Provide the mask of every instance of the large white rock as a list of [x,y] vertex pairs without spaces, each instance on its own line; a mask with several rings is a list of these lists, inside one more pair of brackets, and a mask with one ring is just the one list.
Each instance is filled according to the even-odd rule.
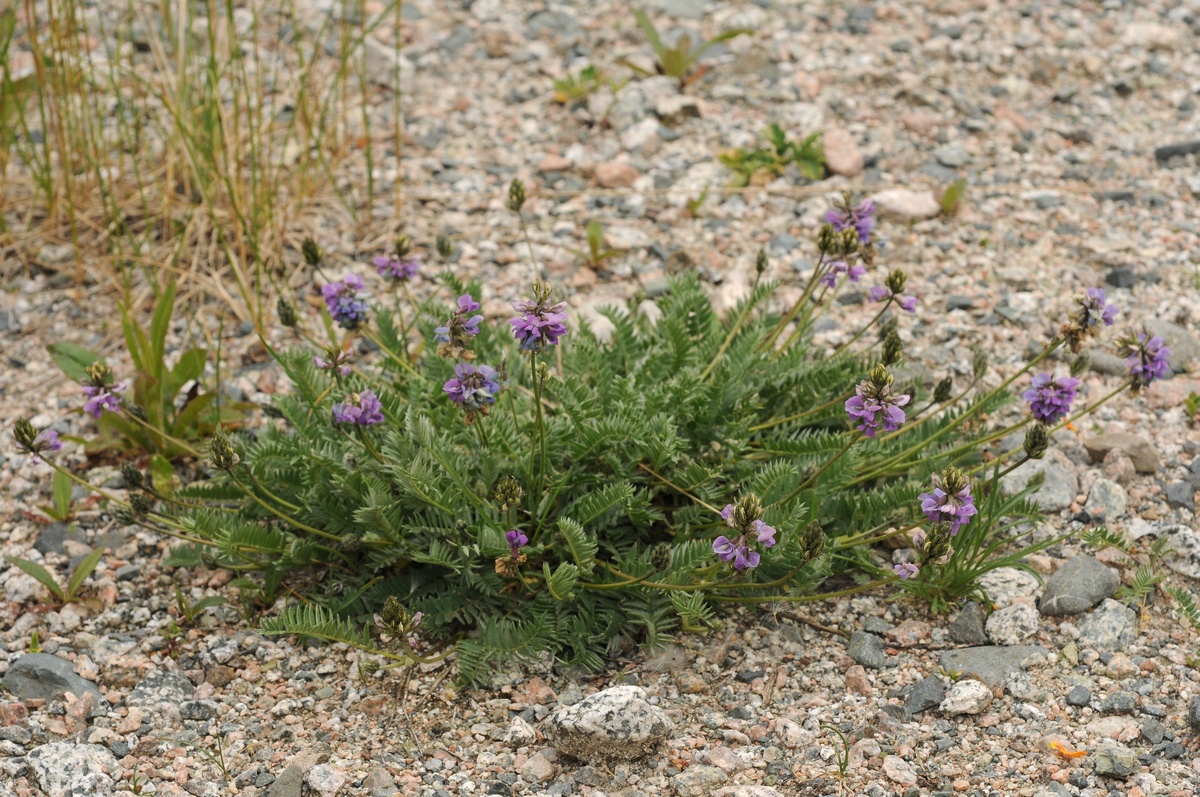
[[964,679],[955,683],[948,691],[947,696],[939,708],[944,712],[951,715],[974,714],[979,714],[989,706],[993,699],[992,689],[985,683],[971,679]]
[[639,687],[629,685],[610,688],[588,697],[576,704],[559,708],[546,719],[545,734],[557,750],[586,762],[637,759],[645,756],[674,730],[674,725],[662,710],[650,704],[645,691]]
[[941,209],[940,204],[931,192],[897,188],[879,192],[872,197],[877,209],[881,215],[898,219],[903,221],[928,219],[937,216]]
[[32,750],[26,757],[26,761],[33,771],[38,784],[45,793],[51,795],[75,794],[93,797],[106,797],[114,793],[115,785],[112,775],[120,768],[117,759],[107,748],[97,745],[58,742],[42,745]]

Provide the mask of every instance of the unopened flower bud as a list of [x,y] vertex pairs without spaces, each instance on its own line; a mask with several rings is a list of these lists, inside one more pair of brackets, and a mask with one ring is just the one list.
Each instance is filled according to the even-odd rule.
[[524,495],[524,490],[514,477],[505,474],[498,482],[493,493],[494,500],[499,504],[502,511],[507,511],[520,505]]
[[436,239],[436,249],[440,257],[447,260],[454,254],[454,245],[452,239],[446,234],[439,234]]
[[810,561],[821,555],[825,547],[825,534],[819,522],[813,521],[804,528],[800,535],[799,542],[806,559]]
[[544,387],[550,380],[552,376],[551,368],[543,361],[539,361],[537,368],[537,376],[539,385]]
[[112,369],[103,361],[98,360],[85,367],[89,385],[102,388],[108,386],[112,381]]
[[883,342],[882,351],[883,364],[890,366],[899,362],[903,354],[903,343],[898,333],[894,330],[886,336]]
[[29,420],[24,418],[19,418],[15,423],[13,432],[14,438],[18,445],[27,450],[32,450],[38,433]]
[[306,237],[302,243],[301,250],[306,264],[311,267],[315,268],[320,265],[322,258],[322,253],[314,240],[310,237]]
[[936,384],[933,397],[934,403],[944,403],[950,399],[953,385],[952,378],[948,376],[945,377]]
[[408,621],[408,615],[401,603],[395,596],[388,596],[384,603],[380,613],[380,617],[383,627],[394,630],[398,630],[406,625]]
[[755,263],[756,271],[761,276],[767,269],[769,265],[769,259],[765,250],[760,249],[757,254]]
[[1041,459],[1044,455],[1047,449],[1049,441],[1049,435],[1046,426],[1040,423],[1036,423],[1027,430],[1024,443],[1024,449],[1026,456],[1030,459]]
[[840,234],[839,252],[844,256],[852,255],[858,250],[860,241],[859,240],[858,234],[854,228],[848,228]]
[[973,376],[977,379],[981,379],[987,372],[989,365],[989,357],[986,351],[981,348],[975,348],[972,360],[972,368]]
[[651,565],[655,571],[663,571],[669,568],[671,561],[671,548],[666,542],[657,544],[652,548],[650,557]]
[[897,331],[899,326],[897,317],[893,315],[889,315],[883,319],[879,326],[879,340],[882,341],[886,339],[888,335]]
[[209,455],[214,466],[219,470],[230,471],[241,461],[226,435],[218,431],[211,440],[209,446]]
[[508,191],[507,208],[511,211],[518,213],[521,211],[526,200],[526,191],[524,185],[519,179],[514,179],[511,183]]
[[395,241],[395,252],[398,258],[403,258],[409,254],[412,250],[412,240],[410,236],[406,234],[400,234]]
[[817,245],[820,252],[824,254],[831,254],[837,252],[840,242],[840,237],[831,224],[825,223],[819,230],[817,236]]
[[143,487],[145,480],[141,471],[131,462],[124,462],[121,467],[121,473],[126,485],[128,489],[137,490]]
[[888,289],[893,295],[898,296],[903,292],[907,279],[907,275],[902,270],[896,269],[891,272],[885,280],[885,284]]
[[894,383],[894,378],[882,364],[876,364],[868,374],[868,380],[875,386],[880,389],[889,387]]
[[761,500],[753,493],[748,493],[735,504],[733,517],[736,529],[747,529],[753,521],[762,518],[763,506]]
[[935,562],[950,553],[952,541],[949,523],[939,523],[934,525],[931,531],[927,536],[920,552],[923,563]]
[[277,314],[282,325],[288,328],[293,328],[297,325],[298,321],[295,308],[290,302],[281,297],[277,302]]
[[144,493],[137,492],[130,495],[129,499],[132,512],[135,518],[139,519],[144,517],[148,514],[153,511],[154,503],[151,498]]

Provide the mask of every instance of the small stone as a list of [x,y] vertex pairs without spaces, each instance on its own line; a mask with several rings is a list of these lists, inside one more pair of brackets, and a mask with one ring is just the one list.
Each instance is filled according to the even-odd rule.
[[1085,439],[1083,443],[1093,462],[1103,462],[1110,450],[1121,450],[1130,457],[1138,473],[1154,473],[1158,470],[1159,458],[1152,444],[1144,438],[1133,434],[1117,432],[1105,434]]
[[940,705],[940,710],[951,715],[974,714],[982,713],[991,703],[993,699],[992,689],[985,683],[971,679],[962,679],[951,686],[944,700]]
[[[1119,449],[1112,449],[1104,456],[1102,467],[1105,476],[1120,485],[1126,486],[1133,482],[1137,472],[1136,468],[1131,458],[1123,451]],[[1122,369],[1125,367],[1122,360]],[[1123,369],[1120,374],[1124,375]]]
[[1096,774],[1127,778],[1139,769],[1136,752],[1126,747],[1109,741],[1101,742],[1093,756]]
[[519,716],[518,716],[513,718],[503,738],[504,743],[513,748],[526,747],[537,742],[537,733],[531,724]]
[[1164,488],[1164,495],[1169,507],[1195,511],[1195,500],[1196,486],[1189,482],[1182,481],[1169,484]]
[[886,663],[886,657],[883,647],[883,640],[876,636],[859,630],[852,635],[847,645],[847,653],[857,664],[874,669],[882,669]]
[[684,771],[671,777],[670,782],[675,794],[681,797],[707,797],[714,790],[728,781],[728,775],[718,767],[706,765],[688,766]]
[[388,771],[381,767],[377,767],[369,773],[363,783],[363,787],[367,790],[369,797],[391,797],[399,793],[394,779]]
[[146,707],[153,708],[165,703],[177,706],[192,698],[195,692],[195,687],[188,678],[181,674],[159,670],[151,673],[140,681],[126,697],[126,705],[130,707]]
[[910,714],[917,714],[940,705],[945,698],[945,690],[940,679],[934,675],[930,675],[912,685],[906,699],[906,708]]
[[1008,606],[1021,597],[1034,597],[1041,590],[1041,585],[1037,577],[1024,570],[1010,567],[992,569],[979,578],[979,585],[994,605],[998,607]]
[[1089,690],[1081,685],[1077,685],[1071,689],[1066,698],[1067,705],[1074,707],[1083,707],[1089,705],[1091,698],[1091,694]]
[[1160,721],[1154,718],[1148,718],[1142,721],[1141,731],[1142,737],[1152,744],[1159,744],[1164,740],[1166,733],[1166,729]]
[[665,123],[671,125],[677,125],[689,118],[699,118],[701,114],[700,105],[695,97],[684,95],[676,94],[668,96],[660,97],[655,103],[655,114]]
[[305,774],[304,782],[321,797],[335,797],[345,784],[347,779],[344,773],[328,764],[319,764],[309,769]]
[[1111,286],[1122,289],[1126,289],[1134,287],[1137,282],[1137,274],[1133,269],[1125,267],[1112,269],[1106,276],[1106,282]]
[[1127,494],[1123,487],[1113,480],[1106,478],[1100,478],[1095,481],[1089,493],[1087,503],[1087,509],[1093,517],[1113,520],[1127,514]]
[[1136,709],[1136,696],[1128,692],[1117,692],[1101,701],[1100,706],[1101,713],[1106,714],[1132,714]]
[[870,680],[867,675],[865,668],[861,665],[853,665],[847,669],[844,677],[846,688],[852,692],[865,696],[872,695],[873,689]]
[[553,751],[540,751],[528,759],[521,769],[521,775],[528,783],[543,783],[554,778],[558,771],[558,768]]
[[969,310],[973,308],[974,302],[971,297],[963,295],[950,295],[947,299],[946,306],[948,310]]
[[898,755],[887,755],[883,761],[883,772],[889,780],[902,785],[915,785],[918,779],[910,764]]
[[1074,500],[1078,489],[1078,477],[1073,464],[1058,449],[1049,449],[1043,459],[1025,463],[1003,478],[1002,487],[1007,494],[1014,494],[1026,488],[1034,476],[1039,473],[1044,474],[1044,480],[1039,489],[1030,496],[1031,500],[1046,512],[1057,512],[1068,508]]
[[1200,731],[1200,696],[1196,696],[1191,698],[1188,706],[1187,717],[1188,726],[1195,731]]
[[965,149],[960,143],[951,143],[941,146],[934,150],[933,155],[939,164],[948,168],[955,169],[959,168],[967,164],[972,159]]
[[1167,166],[1174,158],[1181,158],[1187,155],[1194,154],[1200,154],[1200,140],[1185,142],[1157,147],[1154,152],[1156,160],[1160,166]]
[[1120,650],[1133,643],[1136,638],[1137,618],[1133,610],[1110,598],[1103,601],[1098,608],[1083,616],[1077,624],[1080,635],[1079,641],[1082,646],[1102,650]]
[[774,235],[771,239],[768,245],[768,249],[771,255],[779,256],[787,254],[794,250],[799,244],[798,239],[794,236],[785,232]]
[[1089,369],[1094,372],[1107,375],[1123,377],[1127,375],[1127,367],[1124,359],[1097,348],[1085,350]]
[[827,168],[831,173],[848,177],[855,177],[862,173],[864,166],[865,159],[855,140],[848,131],[840,128],[834,128],[823,132],[822,142]]
[[663,711],[649,703],[645,691],[637,686],[628,685],[610,688],[586,698],[574,705],[561,707],[550,715],[544,727],[548,738],[559,751],[588,763],[612,760],[630,760],[644,757],[673,730],[674,726]]
[[206,671],[205,676],[205,681],[210,684],[218,688],[223,688],[237,678],[237,670],[231,667],[223,665],[215,665]]
[[1042,614],[1048,616],[1081,614],[1115,593],[1120,585],[1120,578],[1116,571],[1106,566],[1090,555],[1076,555],[1047,580],[1044,593],[1039,601],[1039,608]]
[[212,700],[189,700],[180,704],[180,714],[181,718],[186,720],[201,721],[212,719],[217,716],[219,709],[218,704]]
[[1018,645],[1038,632],[1040,620],[1037,610],[1031,605],[1024,603],[1016,603],[992,613],[986,623],[986,630],[990,639],[994,644],[1007,646]]
[[929,192],[897,188],[879,192],[872,197],[877,209],[881,215],[894,218],[903,221],[928,219],[937,216],[941,211],[940,202]]
[[595,166],[595,177],[600,186],[607,188],[630,188],[640,175],[636,169],[627,163],[617,162],[608,162]]
[[105,713],[98,707],[105,702],[96,684],[82,678],[74,672],[74,664],[52,655],[43,653],[31,653],[23,656],[11,664],[1,683],[13,695],[22,699],[62,700],[68,692],[82,699],[86,693],[94,697],[93,717]]
[[951,622],[948,629],[951,640],[958,644],[967,645],[983,645],[987,643],[988,639],[985,631],[983,610],[979,603],[972,601],[968,601]]
[[1046,656],[1046,650],[1039,646],[984,646],[944,651],[939,658],[939,667],[945,672],[981,681],[992,687],[1002,684],[1011,673],[1023,670],[1026,663]]

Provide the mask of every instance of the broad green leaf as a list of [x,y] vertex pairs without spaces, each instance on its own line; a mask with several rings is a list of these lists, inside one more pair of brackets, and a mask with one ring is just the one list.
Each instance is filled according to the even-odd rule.
[[202,375],[207,359],[208,352],[204,349],[190,349],[182,354],[178,363],[167,375],[164,381],[164,400],[173,401],[185,384],[190,381],[198,378]]
[[150,458],[149,469],[155,490],[167,496],[173,492],[175,472],[170,462],[160,454],[155,454]]
[[56,471],[52,483],[52,491],[54,507],[60,520],[65,518],[70,514],[72,489],[73,483],[69,476],[64,471]]
[[64,592],[52,575],[42,566],[34,562],[16,557],[6,555],[5,559],[32,577],[47,588],[55,598],[61,601],[65,600]]
[[153,360],[152,371],[161,378],[164,367],[165,340],[169,330],[176,292],[174,280],[170,280],[161,296],[159,296],[151,322],[150,334],[151,350]]
[[47,345],[47,349],[54,361],[68,378],[81,382],[87,379],[86,367],[100,359],[97,355],[84,347],[68,343],[55,343]]
[[660,62],[665,61],[666,50],[656,29],[644,12],[640,10],[634,10],[634,14],[636,19],[652,48],[655,52]]

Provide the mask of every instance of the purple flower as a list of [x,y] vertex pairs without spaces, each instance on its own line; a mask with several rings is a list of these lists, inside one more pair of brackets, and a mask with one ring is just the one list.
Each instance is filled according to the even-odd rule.
[[849,267],[847,274],[849,280],[854,283],[858,283],[861,277],[865,275],[867,270],[863,265],[857,263]]
[[924,544],[927,537],[926,533],[923,529],[915,529],[910,536],[911,541],[914,547],[921,548]]
[[757,551],[751,550],[743,537],[739,537],[735,540],[731,540],[723,535],[717,538],[713,544],[713,550],[722,561],[732,561],[734,568],[739,571],[755,568],[760,562],[761,556]]
[[735,508],[733,504],[727,504],[721,511],[719,514],[727,523],[732,528],[736,528],[733,518]]
[[509,546],[511,554],[514,558],[518,556],[521,548],[528,544],[528,538],[523,532],[513,529],[506,532],[505,538]]
[[921,509],[932,523],[949,522],[952,537],[978,512],[970,492],[970,482],[962,471],[955,468],[949,468],[942,474],[933,474],[931,478],[935,489],[930,493],[923,493],[918,496],[921,501]]
[[900,296],[898,299],[898,303],[903,310],[910,313],[915,313],[918,300],[916,296]]
[[760,519],[752,522],[750,532],[756,535],[756,541],[769,548],[774,546],[776,542],[774,536],[776,533],[776,529],[770,526]]
[[326,354],[329,360],[319,355],[315,355],[313,359],[315,367],[324,370],[334,370],[342,377],[348,376],[351,372],[351,368],[348,364],[349,360],[349,353],[342,350],[337,351],[336,353],[331,350],[327,350]]
[[881,366],[877,366],[872,372],[870,376],[856,387],[856,395],[845,402],[845,408],[851,419],[858,422],[856,428],[868,437],[874,437],[878,428],[882,425],[885,431],[895,431],[906,421],[906,415],[901,408],[909,402],[911,397],[905,394],[898,394],[892,390],[893,377]]
[[321,289],[329,314],[338,325],[346,329],[355,330],[366,318],[369,308],[367,300],[370,296],[365,292],[362,278],[355,274],[347,275],[342,281],[325,284]]
[[480,309],[480,304],[469,294],[464,294],[457,299],[458,307],[445,325],[435,328],[434,333],[436,341],[442,344],[439,348],[439,355],[456,359],[468,351],[470,346],[470,339],[479,333],[481,324],[484,319],[482,315],[471,315]]
[[1088,288],[1085,299],[1080,300],[1082,315],[1081,321],[1086,326],[1094,326],[1101,323],[1105,326],[1111,326],[1114,322],[1115,317],[1120,311],[1115,305],[1107,302],[1106,292],[1101,288]]
[[407,281],[416,276],[420,269],[420,255],[410,254],[402,257],[394,254],[374,258],[372,262],[380,276],[389,277],[398,281]]
[[874,225],[874,215],[875,207],[873,201],[869,199],[864,200],[854,207],[849,207],[848,197],[844,201],[827,211],[825,215],[825,221],[832,225],[837,232],[841,232],[852,227],[857,233],[861,244],[866,245],[870,243],[870,235]]
[[898,577],[904,580],[916,577],[919,572],[918,565],[911,563],[898,563],[893,566],[893,570]]
[[1023,399],[1029,403],[1031,413],[1036,420],[1046,424],[1052,424],[1069,414],[1080,380],[1071,377],[1055,378],[1050,373],[1042,373],[1034,376],[1031,388],[1023,393]]
[[468,412],[469,416],[478,411],[487,414],[487,405],[492,404],[501,388],[497,378],[496,370],[486,365],[475,366],[468,363],[458,363],[455,367],[456,378],[445,381],[443,389],[450,399]]
[[368,426],[384,422],[384,417],[381,404],[376,394],[369,390],[365,390],[361,393],[352,393],[348,395],[343,403],[336,404],[333,409],[333,420],[335,424],[355,424],[361,426]]
[[83,389],[87,399],[82,410],[96,419],[100,418],[104,411],[118,412],[121,408],[120,399],[114,394],[124,392],[127,388],[127,383],[123,381],[112,385],[102,387],[93,385],[84,385]]
[[32,441],[26,446],[18,442],[18,446],[29,453],[32,463],[40,463],[42,459],[41,455],[47,452],[56,452],[62,450],[62,443],[59,439],[59,433],[52,429],[45,429],[36,435]]
[[1145,386],[1156,380],[1167,378],[1171,372],[1169,357],[1171,352],[1160,336],[1151,336],[1144,331],[1122,343],[1122,354],[1126,355],[1126,364],[1136,386]]
[[539,282],[534,287],[535,298],[531,300],[513,300],[512,305],[520,315],[509,320],[516,338],[519,342],[522,350],[540,353],[550,346],[557,346],[561,337],[567,333],[565,303],[549,304],[550,286]]
[[887,287],[881,286],[873,286],[869,292],[869,297],[870,301],[875,302],[883,301],[894,297],[901,308],[907,312],[911,313],[915,313],[918,301],[917,297],[908,295],[895,296]]
[[733,538],[723,535],[719,536],[713,543],[713,552],[723,561],[732,562],[735,569],[739,571],[757,567],[761,560],[761,554],[751,547],[750,537],[753,536],[755,542],[767,548],[773,547],[776,543],[775,536],[776,530],[761,519],[762,505],[758,497],[752,494],[747,494],[735,505],[729,504],[721,510],[720,515],[727,525],[739,533]]

